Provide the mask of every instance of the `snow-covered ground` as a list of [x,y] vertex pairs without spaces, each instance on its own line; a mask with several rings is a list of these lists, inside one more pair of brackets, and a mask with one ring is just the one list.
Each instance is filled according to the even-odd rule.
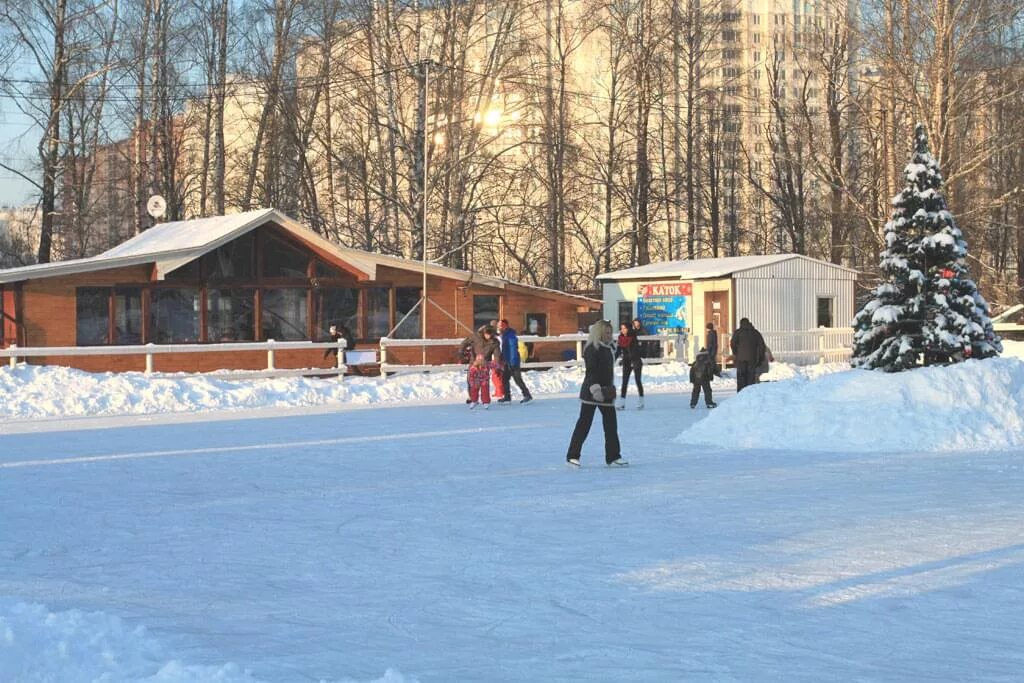
[[[579,472],[564,467],[564,453],[578,408],[575,370],[527,374],[538,401],[467,411],[461,375],[378,380],[237,382],[183,377],[156,381],[27,368],[0,374],[0,681],[425,681],[624,680],[638,681],[1017,680],[1024,664],[1019,634],[1024,626],[1024,449],[1019,421],[1023,362],[1008,358],[895,375],[775,366],[769,382],[733,397],[728,378],[715,385],[718,410],[690,409],[683,367],[646,368],[647,408],[619,413],[624,453],[633,467],[615,471],[602,467],[600,425],[594,425]],[[966,413],[951,409],[957,396],[968,405]],[[918,436],[896,439],[897,425]]]

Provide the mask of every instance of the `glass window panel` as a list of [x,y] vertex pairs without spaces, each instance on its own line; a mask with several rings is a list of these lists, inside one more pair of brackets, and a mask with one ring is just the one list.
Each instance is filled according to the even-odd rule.
[[346,327],[354,336],[358,336],[358,296],[359,290],[355,288],[324,288],[315,291],[315,305],[317,320],[318,339],[324,340],[329,338],[329,329],[331,325],[340,325]]
[[165,281],[177,281],[198,282],[200,275],[200,260],[196,259],[166,274]]
[[280,341],[308,339],[307,320],[307,288],[289,288],[285,289],[263,289],[262,322],[262,338]]
[[0,346],[4,345],[4,334],[6,326],[6,320],[4,312],[4,288],[0,286]]
[[340,279],[345,278],[345,274],[341,271],[319,261],[315,261],[315,276],[319,278],[332,279]]
[[547,313],[527,313],[525,317],[525,324],[523,330],[524,334],[540,336],[547,336]]
[[399,339],[417,339],[422,337],[421,315],[421,307],[416,306],[420,299],[420,288],[400,287],[396,290],[396,322],[402,319],[409,311],[413,311],[397,328],[393,336]]
[[263,276],[269,278],[306,278],[309,261],[309,255],[277,239],[266,239],[263,246]]
[[204,277],[209,281],[214,281],[230,279],[251,279],[254,275],[253,261],[254,257],[255,233],[249,233],[205,255],[202,260]]
[[207,294],[207,341],[214,342],[255,341],[255,315],[254,297],[255,289],[208,289]]
[[834,299],[830,297],[819,297],[817,300],[817,327],[833,327],[833,305]]
[[109,323],[110,317],[109,304],[110,288],[76,288],[76,344],[80,346],[91,345],[100,345],[109,343]]
[[161,288],[151,290],[150,325],[153,343],[189,343],[198,342],[200,334],[199,293],[198,288],[180,288],[170,289]]
[[491,320],[495,320],[499,319],[499,296],[495,295],[474,295],[473,300],[473,321],[474,330],[479,329],[481,326],[489,324]]
[[121,288],[114,291],[115,339],[115,344],[134,345],[142,343],[142,319],[141,288]]
[[616,331],[619,325],[624,323],[630,326],[633,316],[633,301],[618,301],[618,324],[616,327]]
[[389,296],[390,292],[388,288],[375,287],[366,289],[367,326],[366,337],[372,339],[378,339],[387,335],[390,330],[390,307]]

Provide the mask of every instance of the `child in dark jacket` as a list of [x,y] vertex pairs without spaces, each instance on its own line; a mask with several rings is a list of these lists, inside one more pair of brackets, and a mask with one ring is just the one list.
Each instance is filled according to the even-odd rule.
[[691,409],[695,408],[703,388],[705,400],[707,408],[713,408],[718,405],[713,402],[712,395],[711,382],[714,372],[714,360],[705,348],[701,348],[690,370],[690,380],[693,385],[690,404]]
[[477,354],[473,362],[468,369],[468,377],[470,408],[475,408],[482,402],[485,409],[488,409],[491,401],[490,396],[490,375],[496,364],[491,361],[485,361],[483,354]]

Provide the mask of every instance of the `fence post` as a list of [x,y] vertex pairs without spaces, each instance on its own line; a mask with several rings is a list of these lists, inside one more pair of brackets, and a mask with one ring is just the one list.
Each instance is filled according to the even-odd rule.
[[275,370],[275,355],[274,346],[275,340],[269,338],[267,341],[268,346],[267,355],[267,370]]
[[343,376],[347,369],[344,361],[345,361],[344,355],[347,344],[344,338],[340,338],[338,341],[337,368],[341,371],[338,376]]
[[819,350],[819,365],[825,364],[826,347],[825,342],[825,336],[824,332],[819,332],[819,342],[818,346]]
[[576,361],[582,360],[583,356],[583,340],[576,340]]
[[[145,374],[150,376],[153,372],[154,368],[154,355],[151,351],[146,354],[145,359]],[[145,345],[149,348],[155,346],[152,342]]]
[[387,380],[387,374],[385,370],[387,362],[387,337],[382,337],[380,340],[380,366],[381,370],[380,373],[382,380]]
[[[11,355],[9,361],[9,367],[12,369],[16,368],[17,364],[17,358],[15,355]],[[17,348],[17,344],[10,344],[9,349],[13,350]]]

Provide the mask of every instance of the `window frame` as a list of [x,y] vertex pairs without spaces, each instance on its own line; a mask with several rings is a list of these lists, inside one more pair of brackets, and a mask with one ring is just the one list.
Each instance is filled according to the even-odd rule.
[[[820,294],[816,296],[816,328],[823,328],[830,329],[834,327],[835,319],[835,309],[836,295],[822,295]],[[826,301],[828,302],[828,309],[829,325],[821,325],[821,304]]]

